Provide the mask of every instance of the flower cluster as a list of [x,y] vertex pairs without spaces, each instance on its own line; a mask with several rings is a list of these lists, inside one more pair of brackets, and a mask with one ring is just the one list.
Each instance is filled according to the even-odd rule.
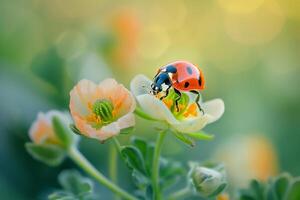
[[[112,183],[92,166],[77,149],[78,135],[71,133],[73,132],[86,137],[96,139],[103,142],[122,133],[127,133],[135,127],[135,114],[149,120],[153,120],[167,125],[167,129],[162,131],[158,136],[157,143],[154,150],[154,146],[141,139],[134,139],[132,145],[121,146],[115,137],[114,140],[123,159],[129,167],[136,180],[147,180],[148,187],[152,187],[154,199],[160,199],[162,194],[159,179],[160,169],[174,170],[183,173],[182,165],[165,160],[160,157],[160,153],[164,137],[168,129],[179,139],[186,143],[193,145],[190,141],[191,138],[200,139],[210,139],[213,137],[199,131],[209,124],[219,119],[222,115],[224,111],[224,102],[220,99],[216,99],[206,102],[195,102],[195,97],[188,93],[183,93],[180,99],[174,91],[170,90],[168,94],[163,100],[161,92],[155,95],[150,93],[152,81],[143,75],[138,75],[130,82],[131,91],[127,90],[123,85],[110,78],[104,80],[98,84],[88,80],[82,80],[77,83],[70,92],[70,99],[69,108],[73,120],[72,124],[69,114],[57,111],[50,111],[46,113],[39,113],[37,119],[31,126],[29,133],[32,142],[26,144],[26,148],[31,155],[38,160],[50,165],[59,165],[67,155],[88,173],[101,183],[123,198],[131,200],[136,200],[135,197]],[[190,184],[203,196],[215,196],[223,190],[226,184],[222,173],[212,169],[198,166],[193,166],[189,174]],[[161,178],[163,180],[174,181],[176,173]],[[197,103],[201,104],[202,112],[198,107]],[[62,195],[56,193],[51,196]],[[179,99],[178,104],[174,102]],[[142,191],[146,188],[140,188]]]

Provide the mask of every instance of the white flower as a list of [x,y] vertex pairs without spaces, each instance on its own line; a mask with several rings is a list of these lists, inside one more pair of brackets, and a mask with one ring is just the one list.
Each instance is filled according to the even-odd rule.
[[170,109],[170,106],[167,106],[168,102],[161,100],[154,95],[150,94],[152,81],[143,75],[137,75],[131,82],[131,90],[136,98],[139,105],[143,111],[152,117],[156,119],[165,121],[173,128],[177,131],[181,133],[189,133],[198,131],[205,127],[206,125],[216,121],[221,117],[224,112],[224,102],[220,99],[216,99],[206,102],[202,103],[200,102],[202,108],[204,112],[204,114],[201,113],[197,107],[192,99],[193,95],[189,94],[187,105],[183,105],[184,110],[180,111],[181,113],[180,117],[176,116],[176,113]]

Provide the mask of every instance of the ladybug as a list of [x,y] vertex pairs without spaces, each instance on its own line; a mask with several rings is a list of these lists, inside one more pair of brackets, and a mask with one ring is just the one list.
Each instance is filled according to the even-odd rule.
[[159,94],[158,93],[163,91],[163,85],[167,86],[164,96],[160,97],[160,101],[161,100],[168,96],[170,88],[173,88],[175,92],[178,96],[175,100],[175,104],[178,113],[179,109],[178,102],[181,97],[181,92],[190,92],[196,94],[197,96],[195,101],[200,111],[204,113],[198,101],[200,100],[200,90],[204,89],[205,82],[203,73],[198,67],[191,63],[186,61],[175,61],[177,62],[170,63],[160,68],[154,78],[151,87],[152,91],[150,92],[155,95]]

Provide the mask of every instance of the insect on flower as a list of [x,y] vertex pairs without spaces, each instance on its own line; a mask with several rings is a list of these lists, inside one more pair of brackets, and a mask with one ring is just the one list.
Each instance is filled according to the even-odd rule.
[[178,61],[171,63],[164,66],[159,69],[153,80],[153,84],[151,86],[152,89],[151,94],[157,95],[164,90],[163,86],[165,85],[167,88],[165,91],[165,95],[161,96],[160,99],[161,100],[168,96],[170,88],[173,88],[175,92],[178,96],[175,101],[177,112],[179,112],[179,105],[178,103],[182,95],[181,91],[182,92],[189,92],[193,93],[197,95],[195,102],[200,110],[204,115],[204,112],[199,103],[200,97],[200,90],[203,90],[205,82],[203,73],[198,67],[191,63],[186,61]]

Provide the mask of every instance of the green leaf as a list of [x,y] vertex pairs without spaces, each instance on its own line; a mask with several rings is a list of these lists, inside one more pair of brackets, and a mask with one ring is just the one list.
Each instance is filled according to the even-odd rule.
[[42,144],[26,143],[25,146],[28,152],[31,156],[37,160],[42,162],[48,165],[52,166],[56,166],[60,164],[62,162],[66,155],[65,150],[55,145],[46,144]]
[[148,175],[151,176],[152,172],[152,167],[154,155],[155,148],[155,144],[154,143],[150,143],[150,145],[148,142],[147,149],[147,150],[145,158],[145,164]]
[[135,114],[142,118],[147,119],[145,120],[156,121],[161,121],[163,120],[156,119],[144,112],[141,108],[137,107],[136,108],[134,112]]
[[59,176],[59,182],[61,185],[65,190],[77,195],[84,193],[91,192],[92,192],[93,186],[93,184],[91,180],[87,178],[81,176],[81,175],[78,171],[72,170],[66,170],[68,171],[63,171]]
[[142,154],[139,149],[133,146],[126,146],[122,148],[121,153],[124,160],[129,168],[137,170],[143,174],[145,174],[145,169],[144,160]]
[[178,162],[172,161],[162,158],[160,160],[160,174],[161,184],[162,188],[166,188],[175,184],[186,172],[182,165]]
[[252,193],[253,192],[251,192],[247,189],[243,189],[239,190],[239,198],[237,199],[242,200],[256,200],[255,196],[254,198]]
[[214,137],[214,135],[210,135],[203,132],[199,132],[195,133],[182,133],[185,134],[195,139],[200,140],[212,140]]
[[58,191],[54,192],[48,196],[48,199],[51,200],[74,200],[77,198],[74,195],[68,192],[64,191]]
[[138,148],[142,154],[145,159],[147,155],[148,145],[146,141],[142,139],[136,137],[132,137],[131,142],[134,146]]
[[300,198],[300,177],[297,178],[293,180],[289,189],[288,192],[286,199],[287,200],[299,200]]
[[59,176],[59,182],[63,189],[64,190],[57,191],[49,195],[49,199],[52,200],[67,200],[71,199],[78,200],[90,200],[95,199],[93,193],[93,184],[91,180],[82,176],[81,175],[80,173],[74,170],[67,170],[62,172]]
[[263,184],[256,180],[252,180],[250,184],[250,186],[252,190],[253,191],[254,191],[256,199],[258,200],[260,199],[264,199],[264,189],[265,189]]
[[127,128],[121,129],[120,134],[125,134],[123,135],[127,134],[131,134],[135,129],[135,127],[129,127]]
[[62,123],[61,119],[58,118],[60,117],[54,116],[52,119],[52,123],[54,130],[54,131],[56,135],[60,140],[63,144],[65,148],[69,148],[72,144],[74,139],[73,136],[70,131],[66,126],[66,125]]
[[137,185],[139,189],[145,189],[150,183],[151,185],[151,183],[150,179],[143,174],[139,172],[140,171],[134,169],[132,172],[132,174],[133,180],[136,185],[136,187]]
[[195,144],[194,140],[193,140],[182,133],[175,131],[171,132],[174,134],[176,138],[180,140],[186,144],[192,147],[196,145]]
[[276,178],[275,177],[274,183],[272,185],[274,196],[279,200],[283,199],[285,196],[287,192],[289,185],[290,179],[291,177],[287,174],[283,174]]

